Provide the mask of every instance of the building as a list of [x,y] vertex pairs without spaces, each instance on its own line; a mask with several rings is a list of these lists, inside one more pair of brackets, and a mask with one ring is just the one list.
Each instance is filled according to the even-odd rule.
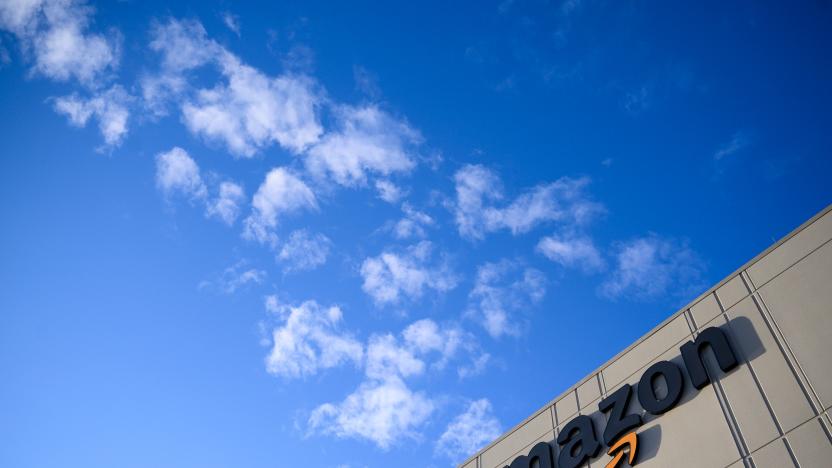
[[716,285],[539,410],[460,465],[465,468],[627,467],[630,455],[634,455],[633,467],[698,467],[832,467],[832,241],[832,209],[831,205]]

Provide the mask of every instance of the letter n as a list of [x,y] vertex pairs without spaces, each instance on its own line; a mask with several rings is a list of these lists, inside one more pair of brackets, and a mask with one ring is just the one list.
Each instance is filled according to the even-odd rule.
[[711,382],[706,370],[702,353],[709,346],[716,358],[717,364],[723,372],[727,372],[738,366],[738,361],[724,332],[716,327],[710,327],[701,331],[695,340],[685,343],[680,349],[687,371],[695,388],[700,389]]

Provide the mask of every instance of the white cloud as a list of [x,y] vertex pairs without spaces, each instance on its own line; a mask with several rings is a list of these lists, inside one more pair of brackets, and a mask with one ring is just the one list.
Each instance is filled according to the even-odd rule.
[[412,323],[403,331],[402,335],[407,346],[413,349],[418,353],[423,355],[434,352],[439,353],[439,360],[433,363],[433,367],[437,369],[443,369],[451,359],[455,357],[461,349],[465,349],[472,353],[477,350],[476,339],[459,328],[446,326],[441,327],[431,319],[423,319]]
[[459,232],[464,237],[477,239],[483,237],[482,214],[484,210],[484,202],[490,200],[498,200],[502,198],[502,192],[501,183],[496,174],[480,165],[467,165],[456,172],[454,176],[456,195],[456,202],[454,206],[454,213]]
[[77,94],[55,98],[53,104],[55,111],[61,114],[66,115],[72,125],[79,127],[85,127],[91,117],[95,117],[98,122],[99,129],[105,141],[105,145],[111,147],[119,145],[127,135],[128,130],[127,126],[130,113],[128,106],[132,99],[121,86],[116,85],[105,91],[97,93],[86,99]]
[[423,374],[426,367],[424,361],[415,355],[418,351],[408,346],[402,346],[397,338],[390,334],[372,336],[369,340],[366,351],[365,368],[366,380],[340,403],[328,403],[318,406],[311,414],[308,420],[308,431],[344,437],[358,438],[368,440],[385,450],[405,438],[418,438],[418,429],[434,411],[435,403],[425,394],[411,390],[405,382],[405,378]]
[[199,167],[186,151],[179,147],[175,147],[168,151],[156,155],[156,185],[168,196],[179,193],[193,200],[206,198],[207,194],[207,188],[201,176]]
[[380,199],[392,204],[397,202],[404,196],[404,192],[396,185],[389,180],[382,179],[375,181],[375,185]]
[[168,151],[156,155],[156,185],[168,198],[178,193],[192,201],[199,201],[205,205],[205,216],[209,218],[215,218],[230,226],[235,222],[240,210],[240,205],[245,201],[245,194],[243,189],[239,184],[229,181],[224,181],[219,184],[217,196],[209,196],[209,189],[201,174],[200,168],[185,150],[179,147],[175,147]]
[[239,37],[241,32],[240,21],[239,16],[233,14],[229,12],[223,12],[222,17],[223,23],[233,32]]
[[364,67],[359,65],[353,65],[353,77],[356,89],[368,97],[374,100],[377,100],[381,94],[381,90],[378,83],[378,77]]
[[621,104],[627,112],[633,115],[637,115],[645,111],[650,105],[650,93],[647,86],[641,86],[640,88],[627,92],[622,98]]
[[433,320],[427,319],[423,319],[412,323],[403,332],[403,336],[406,342],[412,346],[417,350],[424,353],[425,352],[445,349],[445,338],[440,331],[439,327]]
[[698,254],[691,249],[686,241],[650,235],[618,244],[615,255],[616,265],[609,278],[601,285],[599,290],[602,295],[612,299],[626,297],[642,300],[654,299],[666,294],[678,297],[688,297],[703,288],[705,264]]
[[253,268],[248,268],[248,262],[241,260],[233,265],[225,269],[217,279],[210,281],[203,281],[199,284],[199,288],[203,290],[207,289],[209,290],[213,289],[225,294],[233,294],[238,290],[252,284],[259,284],[263,282],[267,275],[266,271]]
[[579,268],[586,272],[600,271],[604,266],[604,262],[599,252],[590,238],[586,236],[553,236],[542,237],[537,245],[536,250],[541,253],[549,259],[565,267],[573,268]]
[[54,80],[63,81],[74,79],[91,88],[97,87],[102,79],[117,67],[119,59],[119,34],[114,31],[109,37],[88,31],[94,9],[82,1],[64,0],[10,0],[0,2],[0,28],[13,33],[19,40],[24,53],[31,55],[33,62],[33,72]]
[[470,364],[459,367],[457,370],[458,378],[463,379],[472,377],[482,374],[491,360],[491,355],[488,353],[481,353],[473,359]]
[[169,100],[180,97],[189,87],[186,73],[216,60],[222,52],[222,47],[214,41],[209,39],[203,25],[195,20],[177,20],[171,19],[163,23],[155,22],[151,28],[149,48],[161,56],[160,70],[154,74],[145,74],[139,79],[145,104],[156,116],[167,114],[167,104]]
[[342,314],[341,310],[336,305],[324,309],[314,301],[307,301],[297,306],[281,305],[273,296],[267,299],[267,308],[281,317],[283,325],[272,330],[272,349],[266,360],[266,367],[270,373],[287,378],[295,378],[311,376],[321,370],[336,367],[347,362],[352,362],[357,366],[361,365],[363,357],[363,346],[348,334],[339,330]]
[[373,298],[377,306],[396,304],[406,298],[413,300],[420,298],[423,294],[425,289],[432,289],[438,292],[444,292],[454,288],[457,282],[456,278],[445,263],[434,266],[427,265],[431,257],[432,244],[427,241],[423,241],[399,253],[388,251],[378,256],[365,259],[361,267],[361,273],[363,280],[362,289]]
[[385,451],[404,438],[415,439],[419,437],[416,429],[425,423],[435,408],[435,403],[424,394],[410,389],[400,377],[395,376],[382,380],[372,380],[362,383],[357,390],[340,403],[336,404],[327,403],[315,408],[308,421],[310,430],[343,438],[349,437],[369,440]]
[[391,226],[392,234],[399,239],[406,239],[414,237],[425,237],[425,227],[435,225],[434,219],[425,213],[415,209],[407,203],[402,204],[402,210],[404,213],[404,217],[400,219]]
[[372,336],[367,347],[366,376],[372,379],[387,379],[394,376],[408,377],[423,374],[425,367],[425,363],[414,355],[414,352],[406,347],[400,346],[397,339],[391,334]]
[[504,260],[496,263],[485,263],[478,268],[475,285],[469,295],[469,307],[466,314],[479,322],[492,337],[497,338],[506,335],[519,335],[522,330],[520,318],[515,317],[515,313],[541,300],[545,294],[546,279],[540,271],[532,268],[522,268],[514,262]]
[[366,380],[351,394],[338,404],[327,403],[319,406],[311,414],[308,421],[309,431],[344,437],[367,439],[385,450],[405,438],[418,438],[417,429],[425,422],[435,409],[435,403],[425,394],[411,390],[405,382],[405,378],[423,374],[426,367],[424,361],[415,355],[418,351],[406,345],[402,346],[397,338],[389,334],[371,336],[367,346],[365,370]]
[[[208,140],[221,143],[235,156],[250,157],[275,143],[295,153],[301,152],[317,140],[323,132],[317,112],[322,100],[313,80],[305,75],[287,74],[272,77],[244,63],[236,56],[208,37],[204,27],[197,21],[181,21],[172,19],[167,22],[156,24],[151,33],[150,48],[161,55],[160,70],[146,75],[141,79],[142,90],[146,105],[157,115],[165,115],[168,102],[173,100],[181,104],[182,120],[191,132]],[[189,84],[188,71],[212,64],[220,73],[221,81],[213,87],[193,90]]]
[[208,38],[206,31],[200,22],[195,20],[183,20],[170,19],[165,23],[154,23],[151,27],[151,39],[149,45],[151,50],[160,54],[162,59],[161,64],[164,70],[174,72],[181,72],[191,70],[202,66],[214,60],[222,51],[221,46],[214,41]]
[[470,403],[465,411],[454,418],[448,425],[436,443],[436,451],[447,456],[456,462],[462,462],[466,457],[475,453],[489,442],[496,439],[501,433],[501,426],[498,420],[492,413],[492,407],[490,401],[486,399],[480,399]]
[[[440,326],[428,318],[410,324],[398,337],[389,333],[371,335],[365,347],[349,335],[339,330],[343,315],[338,307],[322,308],[313,300],[294,307],[283,304],[273,295],[266,299],[266,309],[279,317],[281,325],[273,330],[269,344],[273,347],[266,361],[269,372],[287,378],[296,378],[314,375],[322,370],[350,363],[363,367],[365,380],[341,402],[321,404],[310,413],[307,422],[308,432],[347,438],[365,439],[385,450],[407,438],[420,439],[420,430],[437,407],[434,400],[424,393],[412,390],[404,380],[423,375],[427,369],[440,369],[461,350],[478,351],[475,338],[466,334],[456,326]],[[425,358],[438,354],[438,359],[429,367]]]
[[732,137],[730,141],[721,146],[714,154],[713,158],[716,162],[732,155],[745,148],[750,142],[749,138],[742,132],[736,132]]
[[285,264],[284,273],[306,270],[312,270],[322,265],[326,262],[329,252],[332,243],[329,238],[322,234],[312,234],[305,230],[296,230],[290,234],[288,241],[284,243],[280,251],[277,256],[278,260]]
[[270,171],[252,199],[252,214],[245,220],[244,237],[264,243],[276,244],[277,238],[274,231],[278,223],[279,216],[303,209],[317,209],[317,202],[314,194],[308,186],[288,169],[278,167]]
[[713,161],[714,171],[712,175],[712,180],[716,180],[720,178],[726,170],[737,158],[752,142],[750,137],[746,132],[738,131],[732,135],[730,140],[719,147],[713,155]]
[[385,176],[399,172],[409,172],[415,165],[415,155],[412,148],[423,141],[418,131],[412,128],[405,122],[397,120],[377,107],[372,105],[363,107],[341,106],[334,109],[334,114],[338,129],[325,134],[321,140],[309,149],[306,161],[308,169],[319,177],[330,176],[336,183],[346,186],[365,185],[368,173]]
[[300,152],[318,139],[323,130],[318,120],[317,109],[321,100],[315,91],[312,80],[304,76],[284,75],[272,78],[245,64],[229,53],[224,53],[221,62],[221,70],[227,81],[212,88],[199,90],[193,100],[186,101],[182,107],[183,119],[189,130],[210,140],[223,142],[230,152],[236,156],[251,157],[258,151],[275,143],[294,152]]
[[554,182],[536,186],[507,205],[499,207],[493,204],[503,198],[501,182],[498,176],[492,171],[480,165],[466,165],[455,173],[456,201],[453,207],[455,219],[461,236],[471,239],[482,239],[486,233],[508,228],[514,235],[527,232],[539,224],[545,222],[558,222],[567,227],[572,228],[586,224],[604,210],[601,205],[590,200],[584,192],[590,180],[584,177],[576,179],[563,177]]
[[482,351],[476,337],[472,334],[453,324],[438,324],[430,319],[421,319],[411,324],[403,330],[402,335],[404,342],[404,346],[411,350],[419,356],[425,357],[433,355],[438,357],[430,364],[430,368],[438,371],[446,368],[451,361],[465,356],[467,361],[459,365],[456,370],[460,380],[478,375],[484,371],[490,360],[490,354]]
[[240,205],[245,201],[245,193],[242,186],[236,183],[228,181],[220,182],[219,189],[219,193],[217,197],[206,201],[206,215],[209,217],[214,217],[219,219],[229,226],[233,224],[239,215],[240,209]]

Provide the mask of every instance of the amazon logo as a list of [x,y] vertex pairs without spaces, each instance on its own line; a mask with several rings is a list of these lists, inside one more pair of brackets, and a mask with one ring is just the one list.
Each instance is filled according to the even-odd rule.
[[[599,439],[593,420],[587,415],[579,415],[568,422],[559,433],[555,441],[557,448],[557,457],[553,455],[552,443],[542,442],[536,444],[527,455],[519,456],[503,468],[577,468],[596,456],[603,446],[609,447],[607,453],[613,458],[607,463],[606,468],[616,468],[624,466],[635,466],[638,462],[638,435],[636,431],[644,423],[643,416],[648,413],[657,417],[675,408],[681,398],[684,387],[684,374],[682,368],[670,361],[659,361],[652,365],[642,374],[636,387],[626,383],[598,403],[598,410],[606,415],[606,423]],[[712,381],[705,367],[703,354],[706,349],[711,349],[721,370],[726,373],[736,368],[739,362],[725,333],[719,328],[711,327],[701,331],[696,338],[682,345],[680,349],[685,371],[693,386],[698,392]],[[644,412],[639,414],[626,412],[634,393]],[[664,391],[660,392],[657,383],[664,381]]]

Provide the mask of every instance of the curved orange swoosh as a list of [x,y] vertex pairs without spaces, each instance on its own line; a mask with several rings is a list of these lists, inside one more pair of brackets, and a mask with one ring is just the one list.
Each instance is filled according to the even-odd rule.
[[625,445],[629,445],[628,462],[632,467],[637,452],[638,438],[635,431],[625,435],[612,445],[608,451],[608,455],[613,455],[614,452],[617,452],[611,461],[607,463],[606,468],[617,468],[625,454],[623,449]]

